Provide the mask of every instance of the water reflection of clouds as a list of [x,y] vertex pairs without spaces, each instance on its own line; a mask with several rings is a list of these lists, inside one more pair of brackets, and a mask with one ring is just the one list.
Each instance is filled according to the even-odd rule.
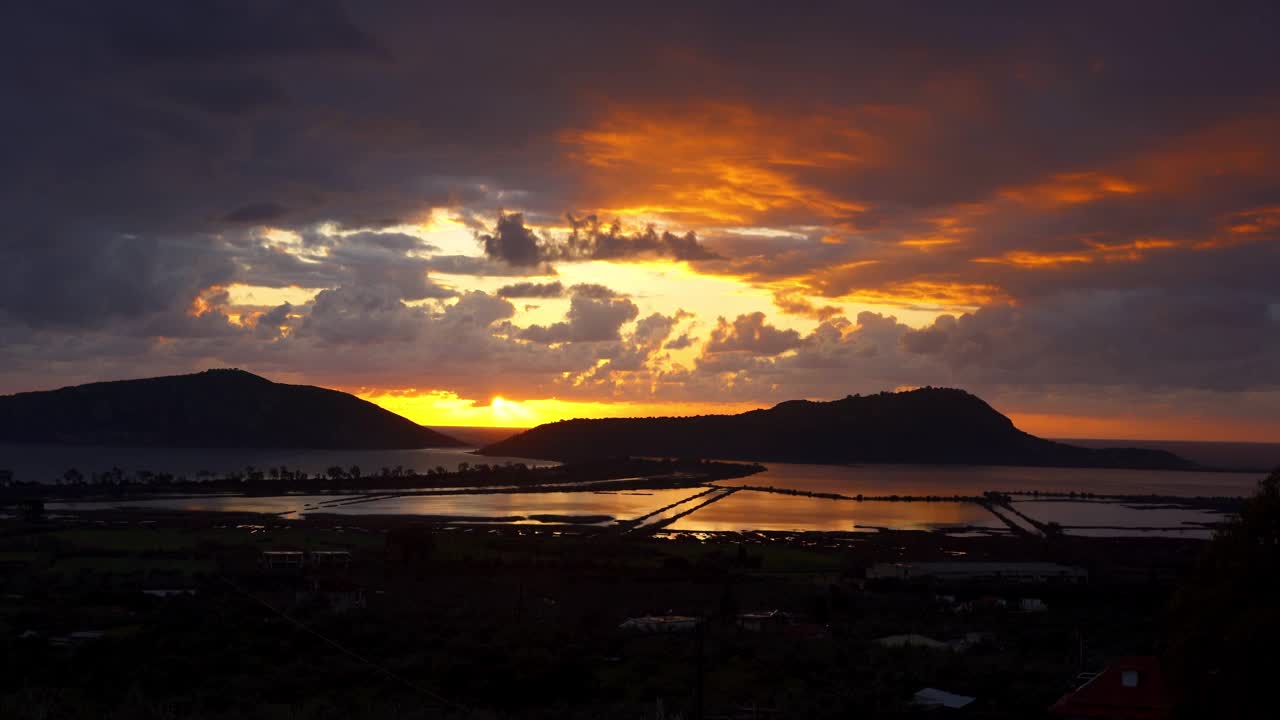
[[706,506],[678,520],[669,529],[679,531],[730,531],[753,530],[802,531],[850,531],[880,527],[917,530],[929,530],[944,526],[1005,527],[1002,523],[978,504],[966,502],[902,502],[837,500],[744,490]]
[[1158,528],[1176,528],[1192,524],[1223,522],[1227,517],[1222,514],[1199,509],[1162,507],[1144,509],[1140,506],[1109,502],[1037,500],[1017,501],[1014,506],[1023,513],[1043,523],[1054,522],[1067,527]]
[[684,488],[680,489],[648,490],[643,493],[597,492],[489,493],[448,495],[406,496],[344,506],[322,508],[322,512],[341,514],[407,514],[470,517],[507,517],[537,515],[569,515],[574,516],[605,515],[620,519],[629,519],[643,515],[664,506],[684,500],[700,492],[704,488]]
[[[1242,494],[1256,481],[1251,474],[1001,467],[875,466],[834,466],[773,463],[766,472],[738,480],[722,481],[716,485],[752,485],[851,495],[976,495],[989,489],[1058,491],[1069,490],[1103,493],[1183,495]],[[271,513],[291,518],[315,512],[349,515],[425,515],[467,518],[521,518],[530,524],[529,516],[598,516],[630,520],[681,502],[705,491],[698,488],[597,492],[494,493],[406,496],[365,501],[365,495],[295,495],[268,497],[218,496],[155,498],[127,501],[49,502],[49,510],[71,511],[122,508]],[[761,530],[784,531],[857,531],[879,527],[916,530],[959,528],[1007,529],[1001,521],[976,503],[943,501],[870,501],[838,500],[742,490],[704,506],[677,520],[670,530],[700,532]],[[1025,500],[1015,506],[1041,523],[1056,522],[1064,526],[1094,526],[1093,530],[1070,530],[1075,534],[1118,536],[1126,534],[1152,535],[1137,528],[1189,528],[1172,534],[1185,537],[1206,537],[1211,533],[1193,524],[1221,522],[1224,516],[1188,508],[1141,509],[1120,503]],[[680,513],[703,500],[658,512],[653,522]]]
[[918,495],[929,496],[978,495],[986,491],[1088,492],[1098,494],[1156,494],[1174,496],[1246,496],[1252,492],[1259,478],[1255,474],[1243,473],[997,466],[865,465],[850,466],[778,463],[767,463],[767,471],[752,476],[716,483],[727,486],[762,486],[857,496]]

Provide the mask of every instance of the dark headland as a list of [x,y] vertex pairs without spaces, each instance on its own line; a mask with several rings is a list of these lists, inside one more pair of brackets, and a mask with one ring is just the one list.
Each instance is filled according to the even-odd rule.
[[958,389],[924,388],[903,392],[849,397],[829,402],[787,401],[770,408],[733,415],[616,419],[572,420],[542,425],[481,449],[481,454],[559,460],[617,456],[706,457],[741,460],[824,463],[874,463],[971,464],[1162,469],[1195,469],[1195,464],[1167,451],[1133,448],[1085,448],[1038,438],[1016,428],[1011,420],[974,395]]
[[0,397],[0,442],[173,447],[349,449],[402,449],[463,446],[461,441],[417,424],[350,394],[318,387],[277,383],[239,369],[218,369],[195,374],[98,383]]

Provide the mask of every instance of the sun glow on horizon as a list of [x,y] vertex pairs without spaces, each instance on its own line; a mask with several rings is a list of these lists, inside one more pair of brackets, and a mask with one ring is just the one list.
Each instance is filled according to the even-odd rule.
[[495,394],[487,404],[461,397],[453,392],[436,390],[419,392],[415,389],[400,391],[361,389],[353,392],[359,397],[420,424],[428,426],[503,427],[530,427],[563,420],[586,418],[681,416],[740,413],[761,407],[760,403],[726,402],[715,403],[598,401],[565,400],[554,397],[516,401]]
[[[728,402],[648,402],[572,400],[553,397],[513,400],[501,395],[493,395],[487,403],[465,398],[451,391],[433,390],[384,390],[361,388],[352,393],[426,427],[470,427],[527,428],[565,420],[640,417],[672,417],[717,414],[735,414],[770,406],[774,403]],[[1065,414],[1031,413],[1013,410],[1006,413],[1019,429],[1046,438],[1084,438],[1143,441],[1197,441],[1268,442],[1273,440],[1276,428],[1263,424],[1243,422],[1225,423],[1220,419],[1204,418],[1095,417]]]

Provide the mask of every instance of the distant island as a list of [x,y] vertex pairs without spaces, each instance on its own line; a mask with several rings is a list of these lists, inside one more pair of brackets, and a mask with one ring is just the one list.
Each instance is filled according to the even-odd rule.
[[1011,420],[974,395],[958,389],[925,388],[901,392],[849,397],[829,402],[787,401],[770,408],[733,415],[617,419],[571,420],[542,425],[483,448],[481,454],[557,460],[572,460],[614,456],[699,457],[735,460],[823,463],[881,463],[964,464],[1159,469],[1195,469],[1195,464],[1167,451],[1117,447],[1084,448],[1039,438],[1017,429]]
[[420,425],[352,395],[319,387],[277,383],[238,369],[221,369],[186,375],[87,384],[50,391],[23,393],[0,397],[0,442],[173,447],[341,449],[403,449],[464,446],[464,442]]

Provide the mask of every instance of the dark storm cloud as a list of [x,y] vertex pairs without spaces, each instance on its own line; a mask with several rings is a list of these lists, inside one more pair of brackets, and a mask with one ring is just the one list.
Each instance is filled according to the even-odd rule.
[[479,236],[485,253],[490,258],[499,259],[516,266],[531,266],[543,262],[547,259],[542,247],[542,243],[534,230],[525,226],[523,215],[518,213],[500,215],[493,233]]
[[1056,384],[1136,385],[1151,388],[1179,387],[1228,392],[1280,385],[1280,325],[1270,313],[1265,298],[1247,293],[1225,292],[1199,296],[1161,291],[1138,290],[1064,294],[1030,306],[992,306],[960,317],[942,316],[931,326],[903,333],[901,347],[904,352],[942,360],[957,375],[975,383],[1031,384],[1049,379]]
[[152,83],[157,95],[179,104],[210,113],[233,115],[255,112],[285,100],[284,92],[277,83],[260,74],[225,68],[182,67],[178,68],[153,68],[149,71],[153,78]]
[[51,230],[13,237],[21,228],[10,228],[10,238],[0,242],[0,310],[34,327],[63,326],[74,328],[93,326],[105,320],[120,320],[172,309],[182,312],[202,288],[228,283],[236,273],[230,257],[203,242],[117,236],[104,238],[91,231]]
[[343,285],[365,285],[391,287],[397,289],[399,298],[410,300],[454,297],[458,292],[438,284],[429,277],[433,263],[422,254],[436,249],[415,236],[393,232],[324,232],[314,227],[302,228],[298,235],[304,255],[274,243],[254,230],[230,240],[238,267],[236,279],[247,284],[274,287],[330,288]]
[[283,217],[288,213],[288,209],[277,203],[267,201],[244,205],[224,215],[223,220],[230,223],[261,224],[273,222]]
[[85,13],[107,27],[111,46],[122,55],[133,61],[144,63],[175,61],[239,61],[275,57],[329,55],[384,59],[387,54],[374,37],[354,24],[341,4],[335,0],[200,0],[186,3],[171,3],[160,0],[145,0],[116,7],[99,6],[96,12]]
[[618,222],[605,225],[594,216],[579,218],[568,216],[573,231],[560,241],[552,241],[552,251],[558,259],[584,259],[607,260],[646,255],[668,256],[676,260],[713,260],[722,258],[699,243],[693,231],[680,235],[669,232],[658,233],[652,225],[636,232],[626,232]]
[[605,226],[592,217],[584,219],[568,217],[572,230],[564,235],[540,234],[525,224],[524,216],[519,213],[504,213],[499,217],[493,232],[479,235],[486,256],[517,266],[530,266],[556,261],[611,260],[659,256],[682,260],[711,260],[722,258],[701,244],[693,232],[681,235],[665,232],[660,233],[651,226],[636,232],[627,232],[617,223]]
[[[984,14],[967,5],[836,5],[800,12],[712,2],[667,9],[594,5],[556,18],[545,8],[513,3],[498,12],[456,4],[226,1],[54,4],[12,9],[2,50],[6,111],[1,117],[0,329],[7,367],[87,379],[85,367],[171,368],[219,353],[283,368],[300,356],[333,379],[348,367],[384,379],[410,377],[430,360],[459,388],[471,372],[541,373],[552,379],[600,360],[601,349],[565,350],[576,338],[616,344],[640,313],[630,300],[574,291],[564,322],[512,331],[505,299],[468,295],[437,275],[550,277],[559,262],[664,257],[778,289],[778,308],[821,320],[813,334],[795,336],[751,315],[717,327],[710,344],[718,367],[742,366],[735,393],[844,394],[849,382],[919,384],[950,379],[1025,390],[1058,377],[1084,387],[1192,388],[1210,393],[1274,387],[1277,237],[1266,210],[1280,206],[1280,149],[1273,138],[1280,84],[1276,4],[1247,2],[1228,13],[1204,4],[1040,4]],[[251,332],[232,326],[225,311],[186,312],[201,292],[235,283],[327,289],[313,304],[269,311]],[[483,257],[441,253],[399,232],[328,234],[420,222],[429,209],[447,207],[482,239]],[[878,314],[843,325],[816,296],[877,298],[907,306],[986,307],[914,330]],[[675,218],[656,229],[613,228],[611,207]],[[718,399],[726,389],[694,372],[658,385]],[[258,225],[298,232],[301,248],[268,241]],[[569,217],[569,230],[541,235],[576,208],[599,216]],[[692,335],[672,328],[668,348],[688,347]],[[315,349],[345,344],[364,351],[325,355]]]

